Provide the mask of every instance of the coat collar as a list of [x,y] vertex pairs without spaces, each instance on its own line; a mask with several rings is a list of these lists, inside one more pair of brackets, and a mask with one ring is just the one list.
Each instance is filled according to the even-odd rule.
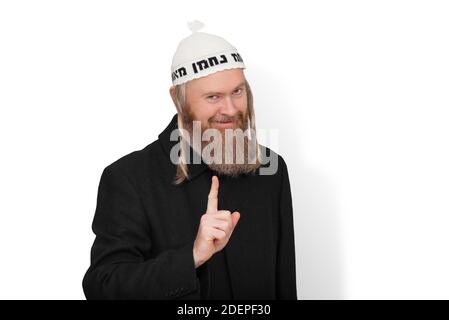
[[[175,145],[179,143],[179,139],[176,141],[171,141],[170,138],[171,132],[179,127],[177,122],[178,116],[176,113],[166,128],[160,133],[158,137],[163,149],[169,159],[170,157],[170,152]],[[194,163],[187,164],[188,168],[189,180],[191,180],[198,176],[209,168],[201,159],[201,163],[198,164]],[[189,145],[189,151],[191,156],[190,159],[193,159],[193,153],[195,152]]]

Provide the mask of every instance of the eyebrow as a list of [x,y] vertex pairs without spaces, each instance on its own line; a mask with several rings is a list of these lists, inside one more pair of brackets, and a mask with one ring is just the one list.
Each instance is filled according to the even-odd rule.
[[[202,94],[203,97],[207,95],[221,94],[221,92],[215,91],[210,91]],[[233,89],[233,91],[241,87],[245,84],[245,81],[242,82]]]

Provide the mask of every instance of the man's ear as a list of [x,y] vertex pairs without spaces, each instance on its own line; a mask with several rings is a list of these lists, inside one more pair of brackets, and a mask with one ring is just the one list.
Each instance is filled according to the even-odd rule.
[[169,90],[170,95],[172,99],[173,103],[175,103],[174,95],[174,91],[175,87],[173,86],[171,86]]

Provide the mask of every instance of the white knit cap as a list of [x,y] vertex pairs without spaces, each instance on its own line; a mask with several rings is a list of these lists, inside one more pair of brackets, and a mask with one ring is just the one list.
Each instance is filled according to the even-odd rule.
[[192,31],[191,35],[181,40],[174,55],[171,68],[173,86],[226,69],[239,68],[246,69],[241,57],[234,46],[221,37],[197,31],[205,25],[199,21],[188,22],[188,28]]

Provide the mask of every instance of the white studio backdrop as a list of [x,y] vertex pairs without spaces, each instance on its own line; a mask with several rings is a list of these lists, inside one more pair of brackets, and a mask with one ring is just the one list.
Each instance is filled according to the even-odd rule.
[[178,1],[155,3],[147,1],[0,1],[0,137],[2,146],[0,173],[0,299],[84,299],[81,280],[89,265],[90,251],[94,236],[91,230],[99,180],[103,168],[120,157],[151,144],[176,112],[169,96],[171,59],[180,40],[190,34],[185,23],[197,19],[205,23],[204,31],[222,36],[238,48],[247,67],[245,73],[254,93],[258,129],[279,129],[279,142],[262,141],[285,157],[289,170],[293,197],[297,254],[298,294],[300,299],[449,299],[449,201],[449,110],[449,4],[445,1]]

